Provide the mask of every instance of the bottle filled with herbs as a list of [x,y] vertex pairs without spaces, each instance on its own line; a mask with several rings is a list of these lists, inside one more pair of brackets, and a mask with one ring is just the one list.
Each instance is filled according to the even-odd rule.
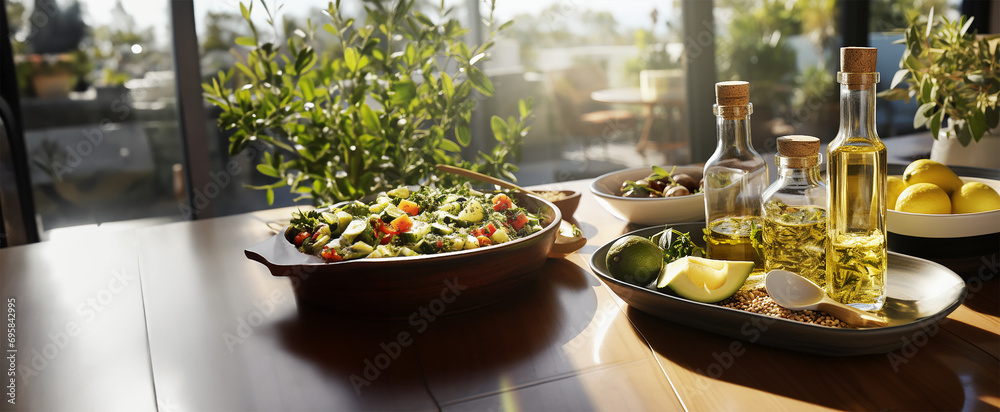
[[774,159],[778,169],[778,179],[766,189],[762,198],[762,239],[765,271],[781,269],[796,273],[825,288],[826,284],[827,218],[827,188],[820,177],[820,141],[816,136],[781,136],[777,140],[778,153]]
[[841,120],[838,134],[828,147],[827,177],[829,182],[828,211],[828,234],[830,245],[827,255],[827,292],[836,300],[863,310],[878,311],[885,302],[887,255],[885,224],[886,208],[887,150],[875,131],[875,86],[880,76],[876,70],[877,48],[845,47],[841,50],[841,71],[836,75],[841,87],[840,96]]
[[707,225],[705,230],[706,252],[708,258],[713,259],[755,262],[755,269],[745,284],[746,288],[754,287],[762,281],[764,272],[763,260],[753,245],[752,234],[760,226],[761,208],[761,195],[768,184],[768,173],[766,161],[752,146],[750,132],[750,116],[752,112],[752,105],[749,100],[749,83],[742,81],[729,81],[716,83],[717,104],[712,107],[717,119],[717,149],[706,163],[704,170],[704,191]]

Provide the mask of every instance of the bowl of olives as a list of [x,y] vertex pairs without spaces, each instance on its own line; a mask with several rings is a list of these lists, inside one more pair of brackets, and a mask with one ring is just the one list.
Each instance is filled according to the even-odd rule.
[[703,172],[702,167],[692,166],[654,166],[650,167],[626,169],[601,175],[591,183],[590,189],[604,208],[620,219],[633,223],[647,225],[704,221],[705,208],[703,195],[701,191]]

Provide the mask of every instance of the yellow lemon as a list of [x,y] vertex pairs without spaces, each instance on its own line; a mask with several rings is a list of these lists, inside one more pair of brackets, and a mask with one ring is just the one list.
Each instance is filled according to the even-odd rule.
[[970,182],[964,184],[960,189],[953,194],[951,198],[952,204],[952,213],[958,214],[965,213],[973,213],[1000,209],[1000,195],[993,188],[982,182]]
[[959,177],[945,165],[929,159],[920,159],[909,164],[905,170],[903,176],[903,180],[908,187],[918,183],[931,183],[937,185],[942,189],[950,196],[964,184]]
[[893,176],[887,178],[887,208],[891,210],[895,210],[896,203],[899,196],[903,191],[906,187],[906,183],[904,183],[902,179]]
[[918,183],[907,186],[900,195],[896,203],[896,210],[903,212],[930,214],[951,214],[951,202],[949,197],[945,191],[936,185],[928,183]]

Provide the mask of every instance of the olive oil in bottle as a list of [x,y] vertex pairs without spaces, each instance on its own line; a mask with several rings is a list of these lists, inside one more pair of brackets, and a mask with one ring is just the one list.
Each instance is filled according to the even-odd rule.
[[717,104],[712,107],[717,119],[717,149],[706,163],[704,170],[704,192],[707,224],[705,229],[706,255],[712,259],[751,261],[755,262],[755,269],[743,287],[750,288],[761,282],[763,277],[763,261],[754,247],[752,236],[760,223],[760,195],[767,186],[768,176],[766,161],[752,148],[749,123],[752,106],[749,100],[749,83],[741,81],[716,83]]
[[812,281],[822,288],[826,285],[827,221],[827,187],[821,180],[819,171],[820,157],[819,153],[820,139],[810,136],[783,136],[778,138],[778,153],[775,158],[778,169],[778,179],[764,192],[762,201],[763,219],[763,248],[765,272],[779,269],[796,273]]
[[885,303],[886,251],[885,218],[886,214],[886,148],[875,132],[875,85],[880,79],[875,67],[877,50],[873,48],[846,47],[841,49],[841,70],[837,76],[840,84],[841,124],[837,136],[828,147],[829,206],[828,233],[830,244],[827,256],[827,292],[838,301],[868,311],[878,311]]

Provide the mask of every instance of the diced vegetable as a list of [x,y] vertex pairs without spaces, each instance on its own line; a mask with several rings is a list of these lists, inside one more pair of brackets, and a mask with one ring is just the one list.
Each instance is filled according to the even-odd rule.
[[347,243],[351,243],[369,226],[367,220],[363,219],[355,219],[348,225],[346,230],[341,234],[342,244]]
[[492,236],[497,230],[496,226],[491,222],[482,228],[482,230],[483,234],[488,237]]
[[404,186],[401,186],[394,189],[390,190],[386,193],[389,196],[394,197],[400,199],[407,199],[410,195],[410,189]]
[[296,245],[297,246],[301,245],[305,239],[310,237],[311,236],[309,232],[308,232],[302,231],[304,232],[300,232],[295,236],[294,241]]
[[400,201],[398,208],[404,212],[412,216],[418,215],[420,210],[420,206],[416,203],[405,199]]
[[407,232],[413,227],[413,223],[411,219],[407,216],[401,216],[391,221],[391,225],[397,233]]
[[321,257],[330,261],[340,261],[344,259],[333,249],[329,248],[324,248],[321,253]]
[[368,207],[371,214],[376,214],[382,212],[388,205],[392,204],[391,199],[384,197],[378,197],[376,202]]
[[452,201],[453,202],[445,203],[438,207],[438,210],[444,211],[452,214],[460,212],[462,208],[460,204],[456,202]]
[[479,247],[479,242],[477,237],[470,234],[469,236],[468,234],[464,245],[464,249],[474,249]]
[[[506,243],[542,228],[539,217],[517,206],[508,194],[486,194],[464,187],[441,190],[426,186],[416,190],[397,188],[382,194],[367,204],[355,201],[346,203],[336,209],[295,211],[286,237],[302,252],[318,256],[329,262],[362,258],[387,258],[467,250],[497,244]],[[494,210],[486,209],[487,205],[492,205]]]
[[508,242],[510,239],[508,235],[506,230],[502,228],[498,228],[490,237],[490,241],[491,240],[493,244],[499,244]]
[[493,202],[493,209],[498,212],[506,210],[513,206],[511,199],[505,194],[500,193],[494,196],[492,200]]
[[418,220],[413,222],[413,227],[409,230],[418,238],[422,238],[426,236],[430,233],[432,228],[431,225],[423,221]]
[[441,223],[435,222],[431,224],[432,232],[439,235],[447,235],[452,234],[455,230]]
[[321,213],[321,217],[328,225],[332,225],[336,226],[336,224],[338,221],[336,216],[334,213],[328,212],[327,213],[326,211]]
[[529,222],[528,218],[523,213],[519,213],[518,215],[509,222],[512,228],[519,231],[523,226]]
[[345,259],[353,259],[365,257],[374,251],[372,246],[364,242],[356,242],[348,248],[343,251]]
[[481,221],[484,217],[484,212],[483,208],[479,202],[472,198],[466,205],[460,213],[459,212],[458,218],[463,221],[471,223],[475,223]]

